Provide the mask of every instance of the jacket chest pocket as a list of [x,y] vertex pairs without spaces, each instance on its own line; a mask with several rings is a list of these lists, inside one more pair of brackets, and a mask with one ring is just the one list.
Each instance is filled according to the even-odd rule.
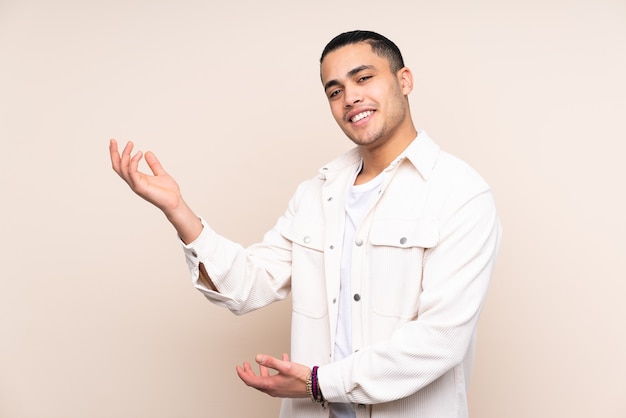
[[328,310],[326,300],[326,286],[324,274],[324,241],[323,237],[324,225],[296,218],[281,234],[292,243],[292,272],[291,277],[292,305],[293,311],[312,318],[320,318],[326,315]]
[[396,317],[407,319],[415,319],[417,315],[422,287],[422,278],[424,251],[437,245],[439,238],[438,224],[436,219],[420,218],[416,219],[390,219],[373,221],[369,234],[370,252],[368,257],[371,292],[372,308],[378,315]]

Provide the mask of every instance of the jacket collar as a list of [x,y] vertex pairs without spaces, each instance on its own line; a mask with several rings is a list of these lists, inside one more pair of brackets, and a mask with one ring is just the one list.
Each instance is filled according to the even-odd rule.
[[440,148],[428,135],[425,131],[419,131],[418,135],[399,157],[399,159],[407,159],[418,171],[424,180],[428,180],[433,171],[440,152]]
[[[406,160],[413,165],[424,179],[428,180],[433,170],[439,155],[440,148],[428,135],[425,131],[418,131],[418,135],[404,151],[390,164],[389,168],[393,167]],[[328,179],[347,168],[353,167],[356,171],[356,166],[360,164],[361,158],[358,148],[356,147],[351,149],[334,160],[324,166],[319,170],[319,174],[322,179]]]

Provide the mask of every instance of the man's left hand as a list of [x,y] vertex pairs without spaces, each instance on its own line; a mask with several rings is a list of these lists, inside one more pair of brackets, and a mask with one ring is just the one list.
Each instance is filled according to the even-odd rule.
[[[287,354],[283,354],[282,360],[263,354],[257,354],[255,360],[259,365],[259,375],[257,376],[249,362],[244,362],[243,366],[236,366],[237,374],[245,384],[269,395],[274,397],[289,398],[304,398],[308,396],[306,388],[306,381],[312,370],[308,367],[299,363],[290,362]],[[270,374],[270,369],[274,370],[278,373]]]

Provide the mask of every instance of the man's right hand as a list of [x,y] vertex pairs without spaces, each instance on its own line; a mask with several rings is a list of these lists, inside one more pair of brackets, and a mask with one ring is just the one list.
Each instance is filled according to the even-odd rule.
[[152,172],[152,176],[138,170],[139,163],[144,156],[140,150],[135,155],[131,156],[132,151],[134,146],[132,142],[128,142],[120,155],[116,139],[111,139],[109,149],[113,169],[129,186],[136,194],[157,207],[164,213],[176,229],[181,239],[187,243],[195,240],[202,230],[202,225],[199,219],[184,202],[178,185],[174,179],[165,171],[154,153],[148,151],[145,155],[145,160]]

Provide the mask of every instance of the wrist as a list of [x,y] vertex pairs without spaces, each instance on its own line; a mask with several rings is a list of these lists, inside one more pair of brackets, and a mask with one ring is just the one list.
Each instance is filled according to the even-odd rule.
[[326,402],[321,389],[319,383],[317,375],[318,366],[314,366],[309,374],[307,379],[306,384],[307,395],[311,398],[312,402],[320,403],[325,409]]
[[187,206],[185,202],[181,201],[181,204],[175,209],[164,213],[169,222],[173,225],[182,241],[186,244],[188,244],[195,240],[200,234],[203,228],[202,222],[198,216]]

